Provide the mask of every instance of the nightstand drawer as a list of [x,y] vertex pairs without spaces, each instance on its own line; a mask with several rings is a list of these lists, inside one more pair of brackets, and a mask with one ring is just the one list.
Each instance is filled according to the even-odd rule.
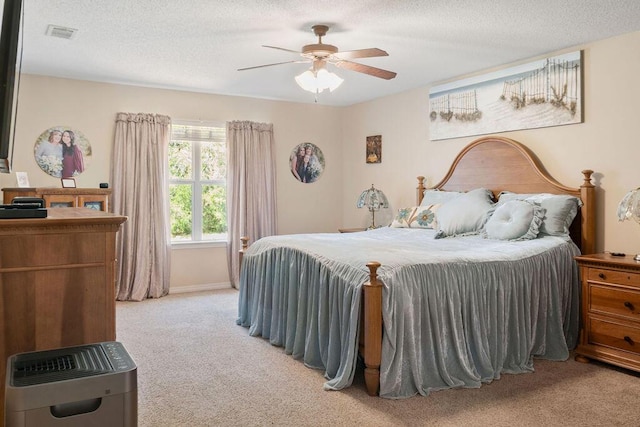
[[631,273],[622,271],[618,271],[606,269],[593,268],[589,268],[588,273],[588,280],[593,281],[597,281],[627,285],[631,285],[640,286],[640,273]]
[[612,322],[591,318],[590,321],[589,343],[611,347],[635,353],[640,353],[640,328],[636,328]]
[[640,292],[629,290],[625,290],[609,286],[603,286],[591,283],[589,285],[589,310],[592,312],[597,312],[622,316],[635,321],[640,321]]

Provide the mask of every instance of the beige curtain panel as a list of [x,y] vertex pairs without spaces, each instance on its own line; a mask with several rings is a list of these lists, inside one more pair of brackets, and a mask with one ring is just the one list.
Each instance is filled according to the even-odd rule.
[[229,275],[233,287],[238,287],[239,269],[239,252],[241,245],[240,236],[248,236],[251,242],[263,237],[277,234],[276,179],[275,145],[272,124],[243,121],[227,122],[228,158],[227,206],[229,237],[230,241],[227,246]]
[[116,299],[141,301],[146,298],[154,298],[167,295],[169,291],[170,267],[170,230],[168,184],[168,150],[170,139],[170,117],[153,114],[117,113],[112,166],[113,199],[112,204],[114,213],[128,217],[117,236],[116,245],[118,262],[116,273]]

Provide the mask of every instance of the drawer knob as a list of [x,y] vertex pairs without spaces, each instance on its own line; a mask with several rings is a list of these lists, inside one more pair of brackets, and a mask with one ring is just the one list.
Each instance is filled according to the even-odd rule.
[[629,301],[625,301],[624,304],[625,307],[631,310],[635,309],[634,308],[634,305],[630,302]]
[[634,341],[628,336],[624,336],[624,341],[625,341],[631,345],[635,344],[634,343]]
[[605,279],[605,277],[606,277],[604,273],[600,272],[598,275],[599,278],[601,279]]

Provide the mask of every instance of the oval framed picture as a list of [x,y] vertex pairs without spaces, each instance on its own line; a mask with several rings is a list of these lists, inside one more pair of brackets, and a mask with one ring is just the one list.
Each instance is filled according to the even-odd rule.
[[324,156],[320,148],[314,144],[309,142],[305,142],[297,145],[291,152],[289,160],[290,166],[290,170],[295,179],[303,183],[312,183],[317,181],[323,173],[325,166],[325,161]]
[[34,146],[34,158],[39,167],[46,173],[57,178],[73,178],[83,173],[90,162],[92,151],[90,143],[80,131],[68,127],[60,126],[56,126],[46,130],[39,135]]

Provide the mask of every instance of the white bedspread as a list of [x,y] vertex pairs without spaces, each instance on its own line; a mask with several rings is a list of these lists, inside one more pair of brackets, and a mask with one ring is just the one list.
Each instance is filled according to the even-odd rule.
[[327,378],[326,389],[341,389],[351,384],[356,366],[361,287],[368,279],[367,261],[377,261],[382,264],[378,274],[383,283],[383,312],[384,326],[380,392],[381,397],[400,398],[451,387],[476,387],[499,377],[502,372],[519,373],[533,370],[533,356],[563,361],[577,341],[578,329],[579,276],[573,257],[580,252],[574,244],[557,237],[547,237],[517,242],[494,241],[474,236],[434,240],[434,230],[383,228],[361,233],[285,235],[265,238],[253,243],[244,257],[241,275],[238,324],[249,327],[250,335],[263,336],[309,366],[323,370]]

